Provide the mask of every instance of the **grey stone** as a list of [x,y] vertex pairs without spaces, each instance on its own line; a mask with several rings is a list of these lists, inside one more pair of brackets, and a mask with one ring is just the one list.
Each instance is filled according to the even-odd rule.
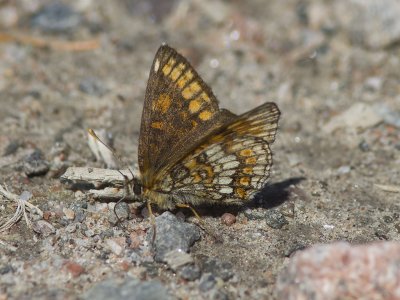
[[199,260],[199,264],[200,268],[203,273],[210,273],[216,277],[220,277],[222,280],[226,281],[233,277],[234,274],[232,270],[232,266],[230,263],[221,261],[217,259],[204,256],[204,257],[200,258]]
[[265,210],[263,209],[246,209],[244,212],[245,217],[250,220],[260,220],[264,219],[265,215]]
[[32,17],[31,22],[33,26],[38,28],[46,32],[59,33],[69,32],[73,30],[80,25],[81,21],[81,16],[77,13],[69,6],[60,2],[54,2],[44,6],[41,10]]
[[86,213],[82,210],[77,210],[76,212],[74,221],[80,223],[82,223],[86,218]]
[[271,209],[266,211],[265,220],[267,225],[272,228],[275,229],[280,229],[285,225],[289,223],[286,219],[285,217],[279,210],[275,209]]
[[114,280],[109,280],[101,282],[94,286],[90,289],[83,295],[82,299],[112,300],[116,299],[121,300],[129,299],[142,300],[152,300],[175,299],[170,295],[169,295],[167,290],[158,280],[141,282],[139,280],[131,278],[121,283],[119,283]]
[[77,224],[75,223],[71,223],[73,224],[68,224],[70,225],[66,226],[65,231],[69,233],[71,233],[75,232],[77,228]]
[[[156,232],[154,244],[155,250],[155,260],[159,262],[165,262],[165,255],[172,250],[180,250],[186,253],[196,240],[200,239],[200,229],[195,225],[183,222],[177,219],[176,216],[169,212],[165,212],[156,218]],[[148,239],[152,239],[153,235],[153,230],[149,230]]]
[[44,160],[42,152],[38,149],[35,149],[31,154],[26,157],[23,164],[23,168],[24,172],[28,177],[37,176],[43,175],[47,173],[49,169],[49,164],[48,162]]
[[206,273],[205,275],[204,273],[200,280],[199,286],[199,290],[202,292],[206,292],[212,289],[216,284],[216,279],[214,275],[210,273]]
[[16,140],[12,140],[7,146],[4,151],[3,156],[7,156],[15,153],[21,145],[21,143],[20,142]]
[[130,211],[129,206],[126,202],[123,202],[116,204],[115,209],[110,210],[108,220],[113,226],[117,225],[120,221],[123,221],[129,219],[130,215]]
[[279,209],[248,209],[244,211],[244,215],[250,220],[265,220],[267,225],[272,228],[276,229],[280,229],[281,228],[285,225],[289,223],[288,222],[284,216],[280,211]]
[[201,272],[199,268],[197,266],[193,265],[185,265],[187,266],[183,266],[179,271],[179,275],[184,279],[189,281],[193,281],[199,278],[200,278]]
[[213,300],[228,300],[229,298],[229,297],[226,292],[220,289],[214,289],[210,291],[210,296],[209,298]]
[[104,85],[99,79],[93,77],[89,77],[84,79],[79,83],[79,90],[83,92],[90,95],[99,96],[103,96],[107,91],[106,87]]
[[38,220],[40,221],[33,222],[32,225],[33,230],[38,233],[44,235],[42,236],[47,237],[52,234],[56,233],[56,230],[53,225],[48,222],[44,220]]
[[164,255],[164,259],[167,263],[170,268],[175,271],[179,269],[181,267],[185,265],[193,263],[193,259],[190,254],[189,254],[185,252],[180,249],[176,249],[169,252]]

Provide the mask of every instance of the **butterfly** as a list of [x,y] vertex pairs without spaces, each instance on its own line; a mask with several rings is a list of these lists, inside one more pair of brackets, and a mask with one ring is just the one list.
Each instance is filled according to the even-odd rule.
[[270,147],[275,139],[280,112],[276,104],[272,102],[265,103],[241,115],[236,115],[225,109],[219,109],[218,101],[210,88],[202,79],[186,59],[175,50],[164,43],[156,53],[150,72],[145,97],[140,130],[138,154],[140,177],[134,188],[134,193],[146,201],[151,213],[151,204],[155,204],[162,209],[173,209],[178,206],[206,204],[241,204],[250,200],[267,182],[272,164],[272,153]]

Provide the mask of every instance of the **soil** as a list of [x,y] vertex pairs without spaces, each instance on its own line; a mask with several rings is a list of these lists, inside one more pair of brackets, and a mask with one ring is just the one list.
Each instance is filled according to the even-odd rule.
[[[58,8],[58,18],[52,20],[51,1],[15,1],[0,4],[1,26],[0,63],[0,183],[18,196],[25,191],[33,194],[29,201],[45,213],[43,218],[28,213],[34,225],[34,231],[28,228],[23,218],[0,238],[13,247],[0,247],[0,299],[77,299],[104,280],[160,281],[170,296],[182,299],[274,299],[276,278],[295,252],[313,245],[344,241],[356,244],[383,240],[400,241],[399,201],[400,163],[400,35],[389,28],[381,36],[374,27],[353,27],[361,21],[345,5],[369,5],[350,1],[261,1],[100,1],[66,2]],[[118,225],[112,223],[113,204],[93,199],[84,191],[76,190],[60,182],[59,177],[71,166],[105,167],[104,163],[96,160],[88,146],[87,128],[105,129],[119,155],[130,165],[137,163],[137,149],[142,108],[149,70],[158,47],[164,42],[175,48],[187,58],[213,90],[223,107],[237,113],[242,113],[265,102],[276,102],[282,113],[276,140],[272,146],[274,162],[268,185],[254,201],[241,207],[200,207],[198,212],[212,231],[224,240],[220,243],[204,230],[189,252],[200,271],[199,278],[184,277],[164,263],[154,261],[145,234],[151,227],[146,208],[133,204],[128,205],[129,219]],[[16,207],[9,202],[1,202],[1,221],[10,218]],[[172,212],[188,222],[197,222],[189,210],[181,209]],[[233,223],[224,221],[222,216],[227,213],[237,216]],[[360,14],[369,15],[366,7]]]

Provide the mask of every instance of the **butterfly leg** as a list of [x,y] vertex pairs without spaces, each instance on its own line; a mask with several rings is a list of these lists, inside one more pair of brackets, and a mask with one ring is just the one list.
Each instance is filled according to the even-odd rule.
[[152,211],[151,203],[148,199],[147,202],[147,208],[149,213],[150,219],[151,224],[153,229],[152,244],[153,246],[155,241],[156,235],[156,226],[155,219],[154,215]]
[[181,203],[176,204],[177,207],[182,208],[186,208],[191,210],[194,215],[199,221],[201,223],[204,225],[204,221],[196,211],[193,207],[187,204]]
[[115,215],[117,219],[117,221],[116,225],[118,224],[122,224],[122,220],[119,217],[116,211],[117,206],[127,198],[130,193],[129,187],[129,183],[130,181],[128,177],[121,172],[122,171],[116,170],[123,176],[124,180],[124,193],[123,197],[118,200],[115,205],[113,210]]

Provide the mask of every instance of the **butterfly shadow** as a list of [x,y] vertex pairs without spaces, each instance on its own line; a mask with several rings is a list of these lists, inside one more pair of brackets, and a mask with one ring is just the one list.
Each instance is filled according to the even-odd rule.
[[250,206],[248,207],[260,207],[268,209],[273,208],[279,206],[285,202],[289,200],[291,191],[290,192],[290,188],[295,185],[306,179],[305,177],[293,177],[295,178],[290,178],[283,181],[271,184],[267,184],[254,198]]

